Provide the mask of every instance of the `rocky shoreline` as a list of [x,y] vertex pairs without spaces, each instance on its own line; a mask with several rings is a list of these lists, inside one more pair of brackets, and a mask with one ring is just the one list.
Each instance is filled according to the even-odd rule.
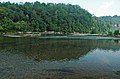
[[57,32],[17,32],[15,33],[4,33],[0,34],[1,36],[12,37],[35,37],[40,36],[53,35],[63,35],[63,33]]
[[[1,36],[10,37],[34,37],[47,36],[51,35],[56,36],[104,36],[102,37],[106,36],[104,37],[110,37],[106,34],[97,34],[83,33],[72,33],[66,34],[61,32],[57,32],[51,31],[53,32],[24,32],[10,33],[4,33],[0,34]],[[120,36],[109,36],[112,37],[120,37]]]

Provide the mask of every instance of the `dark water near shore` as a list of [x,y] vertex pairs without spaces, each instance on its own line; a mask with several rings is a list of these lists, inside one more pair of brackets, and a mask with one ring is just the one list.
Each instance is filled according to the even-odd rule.
[[26,38],[28,37],[22,38],[14,38],[4,37],[0,37],[0,79],[120,79],[120,40],[115,38],[113,41],[113,39],[109,37],[109,40],[107,37],[103,39],[97,39],[100,37],[95,37],[89,36],[89,38],[84,37],[80,38],[78,37],[74,39],[74,37],[70,38],[65,37],[52,37],[48,36],[50,37],[34,38]]

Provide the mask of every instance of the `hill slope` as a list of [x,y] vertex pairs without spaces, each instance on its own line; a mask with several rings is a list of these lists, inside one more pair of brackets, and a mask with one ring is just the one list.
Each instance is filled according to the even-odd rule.
[[109,25],[111,28],[111,30],[115,30],[120,29],[120,16],[115,15],[113,16],[105,16],[99,17],[100,19],[108,23],[109,24],[111,25]]
[[46,3],[48,4],[38,2],[30,3],[29,2],[23,3],[12,3],[8,2],[4,3],[0,3],[0,31],[3,32],[15,32],[19,31],[24,32],[29,31],[36,32],[51,31],[67,33],[77,32],[82,33],[104,33],[108,31],[110,27],[109,24],[90,14],[89,12],[77,5],[65,4],[59,3],[61,4]]

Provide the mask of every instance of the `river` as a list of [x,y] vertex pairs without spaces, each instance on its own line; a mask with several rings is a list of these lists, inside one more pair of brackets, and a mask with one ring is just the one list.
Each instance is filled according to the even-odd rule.
[[9,37],[2,37],[1,35],[0,40],[0,79],[120,79],[120,40],[119,38],[109,37],[87,36],[81,36],[83,37],[75,36],[55,36],[35,37],[15,37],[17,38]]

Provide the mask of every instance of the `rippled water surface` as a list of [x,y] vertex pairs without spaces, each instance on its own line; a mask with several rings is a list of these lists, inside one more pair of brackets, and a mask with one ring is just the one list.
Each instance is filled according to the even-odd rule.
[[[81,38],[77,37],[68,38],[66,36],[62,37],[54,37],[30,38],[14,38],[4,37],[0,37],[0,79],[120,79],[120,40],[115,38],[116,39],[109,39],[104,37],[101,39],[94,39],[97,38],[102,38],[100,37],[83,37]],[[93,38],[91,39],[88,38]]]

